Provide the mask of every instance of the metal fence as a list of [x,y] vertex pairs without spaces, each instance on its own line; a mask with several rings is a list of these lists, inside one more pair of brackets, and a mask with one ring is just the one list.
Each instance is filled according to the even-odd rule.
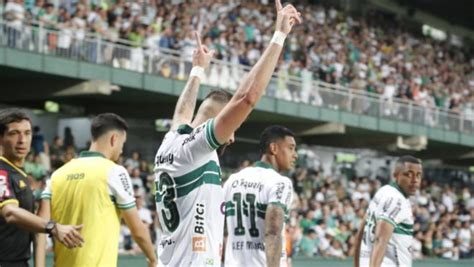
[[[75,31],[66,28],[58,30],[45,28],[40,22],[21,26],[10,25],[5,22],[0,22],[0,45],[12,48],[61,57],[98,64],[176,79],[185,80],[192,66],[191,58],[186,58],[180,51],[165,49],[157,47],[148,47],[125,40],[118,39],[114,40],[105,39],[96,34]],[[467,116],[446,109],[419,106],[412,101],[397,98],[386,99],[381,95],[327,83],[312,79],[311,73],[302,73],[301,77],[291,76],[285,68],[276,69],[266,93],[268,96],[330,109],[350,112],[355,114],[372,116],[411,123],[430,127],[467,133],[474,133],[473,116]],[[210,86],[231,90],[236,90],[241,80],[249,72],[251,68],[235,63],[217,60],[213,60],[203,83]]]

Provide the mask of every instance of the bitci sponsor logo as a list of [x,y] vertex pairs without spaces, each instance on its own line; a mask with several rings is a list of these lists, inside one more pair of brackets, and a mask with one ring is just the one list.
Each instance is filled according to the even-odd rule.
[[207,251],[206,242],[206,237],[192,237],[192,251],[195,252],[205,252]]

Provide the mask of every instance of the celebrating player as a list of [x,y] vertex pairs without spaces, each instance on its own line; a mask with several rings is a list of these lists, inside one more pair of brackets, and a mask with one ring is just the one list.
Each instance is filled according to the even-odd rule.
[[221,173],[216,149],[232,143],[234,134],[258,102],[267,87],[279,58],[286,36],[291,30],[294,24],[301,22],[300,14],[291,4],[283,8],[279,0],[275,3],[278,11],[274,37],[262,56],[241,84],[233,97],[224,91],[213,91],[204,99],[193,120],[193,114],[199,85],[205,69],[209,64],[212,53],[197,40],[198,47],[193,56],[193,68],[188,82],[177,103],[171,129],[166,135],[157,153],[155,171],[157,188],[156,199],[158,216],[162,231],[158,246],[159,262],[166,266],[220,266],[223,237],[224,211],[224,198],[221,183]]

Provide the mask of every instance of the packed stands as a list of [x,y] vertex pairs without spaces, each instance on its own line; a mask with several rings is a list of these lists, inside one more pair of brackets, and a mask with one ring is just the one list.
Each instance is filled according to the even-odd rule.
[[[165,1],[148,0],[142,1],[129,1],[119,0],[114,3],[103,1],[77,2],[59,1],[58,7],[43,0],[34,1],[9,0],[3,8],[4,30],[8,46],[34,49],[62,56],[84,59],[91,62],[104,63],[141,72],[150,71],[169,77],[183,79],[190,68],[190,61],[182,65],[172,61],[159,60],[159,55],[165,53],[178,55],[188,61],[196,44],[192,36],[192,31],[198,29],[205,38],[204,44],[217,51],[217,58],[233,65],[251,66],[259,57],[272,32],[272,5],[249,1],[203,1],[173,5]],[[356,91],[380,94],[385,101],[391,102],[395,98],[411,100],[418,106],[430,109],[437,107],[449,109],[454,114],[463,113],[472,120],[473,113],[474,67],[472,48],[456,46],[416,34],[404,29],[403,23],[388,15],[374,11],[361,18],[355,18],[333,7],[306,5],[304,9],[305,23],[297,27],[289,40],[279,68],[276,72],[283,84],[278,84],[270,94],[286,99],[321,105],[322,97],[316,93],[309,93],[312,79],[351,88]],[[235,88],[240,74],[231,67],[211,70],[209,83],[214,86]],[[383,112],[388,114],[398,112],[393,108],[388,108]],[[40,25],[41,29],[24,27],[28,25]]]

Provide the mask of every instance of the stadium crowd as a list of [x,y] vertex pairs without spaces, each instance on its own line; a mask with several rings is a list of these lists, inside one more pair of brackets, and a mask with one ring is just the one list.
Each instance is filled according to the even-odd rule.
[[[204,44],[217,51],[217,59],[247,66],[253,65],[260,56],[264,45],[271,39],[273,15],[273,6],[265,1],[189,1],[176,5],[161,0],[115,1],[76,1],[58,0],[51,2],[43,0],[7,0],[0,8],[6,26],[3,30],[8,38],[8,45],[17,47],[25,44],[26,40],[42,38],[45,42],[45,49],[64,56],[81,57],[96,63],[111,62],[116,66],[143,72],[147,61],[159,55],[158,49],[173,49],[184,59],[190,59],[196,45],[191,33],[197,28],[205,38]],[[384,100],[390,101],[396,97],[414,101],[418,106],[430,108],[439,107],[446,108],[457,114],[462,112],[466,117],[474,119],[474,60],[472,48],[453,46],[447,41],[441,42],[406,30],[401,21],[380,12],[370,12],[359,18],[353,17],[338,9],[321,5],[304,5],[304,15],[305,23],[295,28],[295,33],[290,36],[277,73],[280,82],[269,93],[283,98],[320,105],[322,100],[320,95],[311,88],[311,80],[318,80],[346,86],[362,92],[379,93]],[[184,68],[174,61],[155,61],[151,70],[166,77],[185,78],[183,73],[188,73],[191,65],[186,63]],[[45,29],[58,31],[43,35],[23,26],[40,22]],[[99,39],[122,45],[115,48],[109,45],[99,44]],[[97,47],[102,47],[103,51],[100,57],[97,52]],[[291,81],[302,80],[302,86]]]
[[[344,258],[353,256],[355,236],[370,200],[378,189],[390,180],[390,171],[388,167],[376,170],[368,168],[358,172],[353,165],[334,161],[329,175],[325,175],[322,167],[307,167],[306,160],[299,160],[298,167],[288,175],[292,178],[294,186],[294,196],[286,226],[287,254],[294,256]],[[436,257],[455,260],[474,257],[474,193],[472,183],[461,186],[451,183],[441,183],[427,176],[423,180],[420,192],[412,199],[415,218],[413,252],[414,259],[421,259],[427,257]],[[75,146],[74,137],[70,130],[65,130],[65,138],[56,137],[51,144],[46,141],[39,128],[35,127],[32,145],[32,153],[25,164],[25,171],[29,174],[35,194],[38,197],[51,173],[65,163],[74,158],[81,149]],[[154,185],[153,162],[142,158],[137,150],[128,156],[120,158],[119,163],[128,169],[131,178],[141,220],[150,228],[153,241],[159,233],[154,203]],[[120,242],[120,253],[133,255],[140,253],[140,249],[132,240],[129,229],[122,223]],[[247,167],[251,162],[247,160],[243,162],[239,168]],[[228,174],[236,170],[227,169],[224,173]],[[311,166],[323,166],[320,164],[311,164]]]

